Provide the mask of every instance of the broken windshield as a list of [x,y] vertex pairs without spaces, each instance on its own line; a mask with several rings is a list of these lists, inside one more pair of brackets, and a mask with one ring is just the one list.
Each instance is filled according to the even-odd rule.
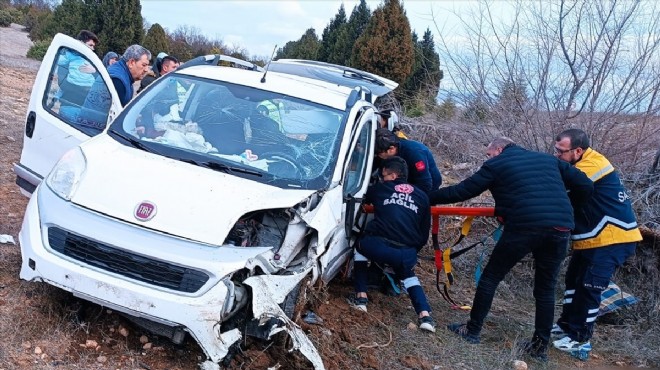
[[343,132],[344,112],[324,105],[285,95],[235,84],[174,74],[168,74],[139,96],[113,123],[110,130],[132,136],[163,155],[188,162],[191,154],[204,159],[195,162],[239,163],[242,167],[253,168],[266,175],[250,179],[283,187],[293,187],[307,189],[319,189],[327,187],[335,165],[340,138]]

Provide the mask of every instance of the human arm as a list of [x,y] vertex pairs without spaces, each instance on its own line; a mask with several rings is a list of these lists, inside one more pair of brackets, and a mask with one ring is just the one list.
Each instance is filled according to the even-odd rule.
[[494,180],[494,171],[489,167],[484,165],[474,174],[458,184],[441,188],[430,192],[429,195],[430,205],[440,204],[448,204],[466,200],[476,196],[487,190]]
[[421,204],[419,210],[421,212],[420,227],[420,239],[417,248],[418,251],[422,249],[426,244],[428,240],[429,233],[431,225],[431,217],[430,206],[428,202],[424,203],[426,204]]
[[420,149],[410,152],[410,155],[404,159],[408,162],[409,170],[409,177],[412,184],[418,187],[427,194],[432,190],[432,176],[429,162],[425,151]]
[[558,164],[562,179],[568,191],[568,195],[573,206],[576,207],[586,203],[589,200],[593,193],[594,187],[593,183],[584,172],[578,169],[572,165],[564,161],[558,160]]

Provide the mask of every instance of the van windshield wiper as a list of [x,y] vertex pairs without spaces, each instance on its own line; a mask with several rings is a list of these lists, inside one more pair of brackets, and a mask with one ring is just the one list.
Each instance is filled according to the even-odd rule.
[[146,145],[140,140],[130,135],[125,135],[116,130],[112,129],[108,131],[108,132],[113,134],[129,143],[134,147],[151,153],[160,154],[152,148]]
[[263,173],[256,170],[252,170],[247,168],[235,166],[231,166],[226,164],[213,161],[199,161],[194,159],[188,158],[176,158],[184,162],[193,164],[198,166],[207,168],[226,173],[230,173],[235,172],[247,174],[259,177],[263,177]]

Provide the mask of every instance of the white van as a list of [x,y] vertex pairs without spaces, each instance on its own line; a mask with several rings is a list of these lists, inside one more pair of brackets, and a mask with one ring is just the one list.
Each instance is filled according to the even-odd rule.
[[176,341],[182,341],[186,332],[192,335],[213,363],[219,362],[244,333],[239,330],[248,321],[270,335],[284,329],[317,369],[324,367],[311,342],[283,310],[285,300],[296,296],[304,279],[312,284],[330,282],[352,253],[353,228],[360,200],[367,188],[371,172],[376,124],[374,98],[395,89],[397,83],[365,72],[324,63],[286,60],[271,63],[267,71],[220,66],[213,57],[161,77],[122,110],[113,87],[108,89],[108,111],[84,112],[89,107],[69,103],[58,87],[58,57],[69,51],[85,58],[97,69],[97,78],[112,86],[100,60],[82,43],[64,35],[55,36],[35,81],[27,116],[23,153],[15,169],[23,193],[32,194],[19,237],[22,251],[21,279],[45,282],[145,322]]

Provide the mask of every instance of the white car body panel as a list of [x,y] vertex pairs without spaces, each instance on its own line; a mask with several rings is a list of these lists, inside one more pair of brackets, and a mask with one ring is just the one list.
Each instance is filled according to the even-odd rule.
[[[44,178],[63,154],[89,138],[86,134],[66,124],[58,117],[47,111],[44,107],[44,93],[51,71],[51,67],[57,60],[59,47],[65,47],[76,50],[87,58],[93,65],[108,86],[112,86],[111,80],[101,60],[95,55],[93,51],[77,40],[62,34],[56,34],[42,62],[34,83],[28,107],[28,117],[32,111],[35,116],[35,129],[31,138],[24,134],[23,148],[21,154],[20,164],[15,164],[15,173],[25,176],[25,180],[35,186]],[[109,122],[117,115],[121,108],[120,101],[114,89],[110,89],[112,100],[112,105],[109,116]],[[31,195],[22,189],[25,195]]]
[[[240,216],[254,210],[291,207],[313,193],[309,190],[283,189],[255,182],[121,145],[108,136],[103,134],[80,146],[88,161],[85,177],[71,201],[81,206],[126,222],[139,224],[143,227],[212,245],[222,245],[228,232]],[[135,217],[135,209],[142,201],[150,201],[157,206],[156,214],[150,221],[138,221]]]
[[[280,94],[314,103],[316,108],[329,107],[344,113],[324,127],[344,128],[337,132],[336,163],[322,174],[327,184],[322,188],[297,188],[293,186],[277,186],[238,176],[140,149],[141,145],[122,144],[108,129],[91,139],[44,111],[41,105],[49,67],[46,61],[39,72],[30,103],[38,118],[34,137],[26,139],[19,167],[45,177],[62,153],[78,145],[85,162],[84,169],[69,202],[56,194],[45,181],[39,185],[28,205],[19,238],[23,261],[19,277],[29,281],[44,281],[81,297],[124,313],[187,331],[193,336],[213,363],[219,362],[243,335],[236,328],[223,331],[222,324],[247,307],[246,300],[251,299],[253,317],[261,323],[276,316],[285,325],[271,327],[270,335],[284,330],[317,370],[325,367],[313,345],[298,326],[289,319],[279,305],[308,275],[312,284],[320,279],[327,284],[351,255],[354,236],[345,219],[354,220],[359,209],[347,207],[351,198],[358,204],[367,189],[372,168],[376,122],[375,107],[365,98],[373,96],[345,86],[283,73],[269,72],[261,83],[262,72],[203,65],[186,68],[174,75],[191,76]],[[228,236],[246,216],[276,211],[288,216],[280,233],[280,245],[261,244],[242,247],[227,243]],[[44,59],[52,64],[59,46],[71,47],[95,62],[99,60],[79,41],[58,34]],[[144,104],[137,98],[114,124],[142,115]],[[137,207],[144,202],[155,205],[155,213],[147,220],[136,217]],[[302,109],[292,114],[300,127],[308,123],[316,109]],[[113,120],[119,111],[119,99],[111,88],[113,103],[109,120]],[[259,224],[260,228],[280,228],[279,219],[268,214],[276,225]],[[328,133],[318,126],[310,129],[309,136]],[[111,84],[105,69],[100,74]],[[359,96],[348,105],[349,96],[355,97]],[[250,295],[244,285],[252,286]]]

